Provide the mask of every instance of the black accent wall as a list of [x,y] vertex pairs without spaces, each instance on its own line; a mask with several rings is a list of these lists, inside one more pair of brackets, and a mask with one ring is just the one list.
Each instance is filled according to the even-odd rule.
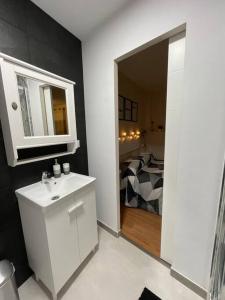
[[[78,137],[81,146],[74,155],[66,156],[59,159],[59,162],[70,162],[72,171],[84,174],[88,174],[85,119],[83,81],[81,41],[75,37],[40,9],[28,0],[0,0],[0,51],[44,69],[72,80],[76,82],[75,91],[75,101]],[[11,168],[7,164],[4,144],[1,127],[0,130],[0,259],[6,258],[13,262],[16,268],[16,280],[19,287],[32,273],[28,265],[17,200],[14,191],[18,188],[40,180],[42,170],[52,171],[53,160],[47,160]]]

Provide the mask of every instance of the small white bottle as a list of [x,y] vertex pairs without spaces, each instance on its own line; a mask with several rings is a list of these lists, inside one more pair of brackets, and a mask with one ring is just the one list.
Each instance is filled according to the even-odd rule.
[[70,164],[68,163],[63,163],[63,170],[65,175],[68,175],[70,172]]
[[55,160],[55,164],[53,165],[53,169],[54,177],[57,178],[61,177],[61,168],[60,163],[59,165],[56,158]]

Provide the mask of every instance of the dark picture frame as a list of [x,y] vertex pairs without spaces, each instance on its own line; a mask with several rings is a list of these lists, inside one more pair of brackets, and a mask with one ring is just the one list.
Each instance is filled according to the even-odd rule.
[[119,120],[121,120],[133,122],[137,122],[138,120],[138,104],[137,102],[125,97],[121,95],[119,95],[119,108],[118,106],[119,112]]
[[138,118],[138,103],[133,101],[132,102],[132,120],[133,122],[137,122]]
[[124,107],[124,97],[120,96],[119,97],[119,120],[124,120],[125,116],[124,115],[124,110],[125,112]]
[[132,101],[130,99],[126,98],[125,99],[125,120],[128,121],[132,121]]

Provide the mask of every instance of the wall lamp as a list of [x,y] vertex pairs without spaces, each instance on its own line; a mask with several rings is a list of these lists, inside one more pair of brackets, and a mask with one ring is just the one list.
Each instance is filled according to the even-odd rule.
[[124,131],[122,131],[118,139],[121,142],[130,141],[139,139],[141,134],[140,130],[132,130],[128,132]]

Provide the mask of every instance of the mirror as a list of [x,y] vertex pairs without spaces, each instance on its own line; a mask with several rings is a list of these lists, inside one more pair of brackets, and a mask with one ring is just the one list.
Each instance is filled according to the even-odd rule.
[[17,82],[20,104],[23,124],[24,134],[25,137],[38,136],[68,135],[68,118],[67,113],[66,94],[66,90],[52,85],[46,84],[45,82],[22,76],[17,74]]

